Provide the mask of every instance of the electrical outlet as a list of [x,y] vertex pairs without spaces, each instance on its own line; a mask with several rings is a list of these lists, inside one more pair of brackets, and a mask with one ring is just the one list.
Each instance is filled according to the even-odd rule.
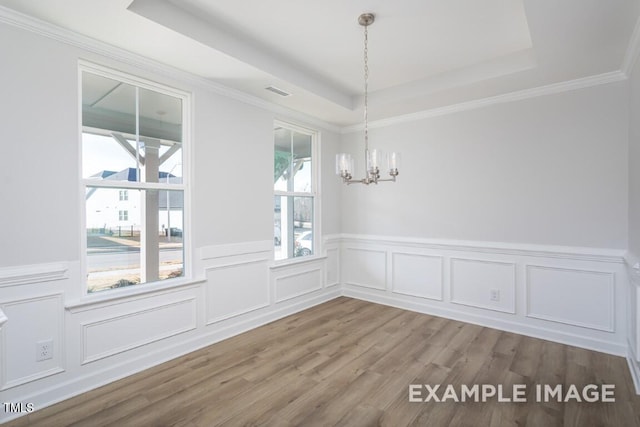
[[492,289],[490,292],[490,300],[493,301],[497,302],[500,301],[500,291],[496,289]]
[[51,359],[53,358],[53,340],[52,339],[48,340],[40,341],[36,343],[36,361],[41,361]]

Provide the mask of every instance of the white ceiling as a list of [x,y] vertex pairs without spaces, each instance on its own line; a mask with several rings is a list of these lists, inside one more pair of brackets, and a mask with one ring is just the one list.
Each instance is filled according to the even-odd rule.
[[[320,2],[293,0],[108,0],[0,0],[0,5],[206,78],[257,97],[313,116],[336,125],[356,124],[362,120],[363,63],[363,29],[356,21],[361,12],[374,12],[377,21],[369,28],[370,99],[369,120],[377,120],[620,70],[640,11],[640,0],[349,0],[324,0]],[[285,99],[264,89],[272,85],[293,94]]]

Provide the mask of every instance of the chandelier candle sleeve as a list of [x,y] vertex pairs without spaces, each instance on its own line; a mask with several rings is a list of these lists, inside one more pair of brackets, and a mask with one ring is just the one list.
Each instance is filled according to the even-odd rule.
[[341,153],[336,156],[336,174],[340,176],[349,175],[347,174],[352,174],[353,170],[353,159],[351,155],[347,153]]
[[388,165],[389,173],[391,174],[396,173],[397,175],[397,172],[400,166],[400,160],[401,158],[400,153],[395,152],[391,152],[388,158]]
[[380,170],[386,162],[385,154],[382,150],[374,149],[370,151],[369,161],[369,165],[368,170],[373,172],[377,169]]

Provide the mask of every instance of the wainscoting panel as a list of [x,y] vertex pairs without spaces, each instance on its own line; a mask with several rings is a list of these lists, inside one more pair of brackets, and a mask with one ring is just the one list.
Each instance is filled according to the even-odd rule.
[[83,347],[83,364],[106,358],[157,341],[192,330],[196,328],[196,302],[194,297],[163,305],[81,324]]
[[306,270],[285,274],[287,275],[279,275],[275,277],[275,301],[278,303],[322,289],[322,268],[319,266],[310,270]]
[[391,267],[392,271],[392,291],[395,293],[437,300],[443,300],[443,258],[440,256],[435,256],[413,253],[394,252],[392,255]]
[[326,287],[335,286],[340,284],[339,272],[340,270],[339,253],[340,253],[338,248],[332,248],[326,250],[327,259],[326,260]]
[[345,278],[345,283],[362,287],[385,290],[386,286],[387,259],[385,251],[378,250],[347,247],[344,251],[343,273]]
[[509,313],[515,313],[515,269],[515,264],[511,263],[469,259],[451,258],[451,299],[453,303]]
[[610,272],[591,271],[550,267],[534,265],[526,265],[527,279],[526,283],[527,293],[527,316],[540,319],[610,332],[614,332],[614,313],[615,309],[614,280],[614,274]]
[[[7,301],[0,303],[0,307],[9,320],[1,327],[2,354],[0,354],[0,369],[2,370],[0,390],[4,390],[53,375],[64,371],[65,350],[63,333],[64,327],[62,294],[49,294],[12,301]],[[52,359],[37,361],[37,342],[52,341]]]
[[[453,240],[342,234],[331,241],[340,246],[341,279],[343,295],[477,324],[618,355],[627,354],[627,329],[640,330],[638,316],[633,326],[628,324],[628,280],[623,255],[621,250]],[[640,338],[631,342],[634,349],[640,347]],[[640,359],[635,353],[632,360]]]
[[236,264],[207,268],[206,301],[207,325],[226,319],[240,315],[265,307],[270,304],[269,276],[268,267],[265,260],[256,260],[258,261],[242,262]]

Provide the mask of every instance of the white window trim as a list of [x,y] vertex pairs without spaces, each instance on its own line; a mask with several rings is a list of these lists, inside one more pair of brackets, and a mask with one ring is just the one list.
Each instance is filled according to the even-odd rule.
[[126,181],[110,184],[80,177],[79,193],[80,207],[80,243],[81,257],[80,268],[82,280],[82,287],[80,291],[80,296],[74,303],[80,305],[94,301],[106,301],[120,299],[127,296],[148,293],[198,282],[194,277],[193,252],[191,248],[191,186],[193,149],[192,144],[192,119],[193,97],[191,93],[160,83],[80,59],[78,63],[78,97],[77,101],[78,113],[78,142],[79,146],[78,171],[82,171],[83,162],[82,149],[82,142],[83,132],[92,128],[83,129],[82,122],[82,73],[86,72],[113,79],[170,96],[182,99],[182,167],[183,171],[182,184],[171,184],[171,190],[183,191],[184,204],[183,219],[183,276],[155,282],[144,283],[134,286],[116,289],[106,292],[89,293],[86,280],[87,274],[87,266],[86,215],[85,192],[87,187],[130,189],[167,189],[162,183],[130,183]]
[[311,135],[312,139],[312,176],[313,184],[311,193],[278,191],[272,190],[273,196],[293,196],[308,197],[312,195],[314,200],[313,219],[313,231],[314,235],[312,256],[292,257],[279,260],[275,260],[273,254],[271,267],[275,268],[288,265],[304,263],[325,258],[323,252],[321,222],[321,156],[321,131],[300,125],[284,120],[276,119],[273,126],[280,126],[301,133]]

